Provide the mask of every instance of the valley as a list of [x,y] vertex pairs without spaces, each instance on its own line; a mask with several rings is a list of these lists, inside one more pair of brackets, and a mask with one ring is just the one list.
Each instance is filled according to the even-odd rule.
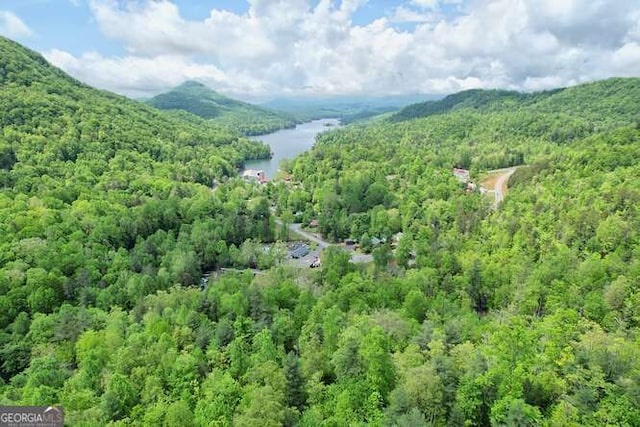
[[[330,118],[299,124],[302,119],[222,96],[201,83],[188,82],[145,103],[83,84],[47,62],[39,53],[0,36],[0,406],[63,406],[66,425],[269,426],[448,426],[551,426],[640,425],[640,120],[640,77],[612,78],[538,92],[471,89],[385,111],[373,118],[367,113],[339,126]],[[264,169],[268,180],[242,179],[241,170]],[[303,251],[292,242],[310,242]]]
[[281,162],[286,159],[291,160],[296,156],[310,149],[315,141],[317,135],[322,132],[329,130],[339,125],[338,119],[320,119],[296,125],[294,128],[281,130],[264,135],[259,135],[251,137],[251,139],[262,142],[270,147],[272,156],[268,159],[254,160],[245,163],[245,168],[265,171],[266,179],[274,179],[280,169]]

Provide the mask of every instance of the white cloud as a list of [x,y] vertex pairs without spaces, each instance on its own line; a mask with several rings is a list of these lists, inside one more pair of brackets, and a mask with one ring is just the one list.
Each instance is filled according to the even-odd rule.
[[432,13],[426,13],[422,11],[418,11],[404,6],[400,6],[396,8],[395,7],[393,15],[389,18],[390,22],[397,23],[418,23],[435,22],[439,17]]
[[232,81],[214,65],[197,63],[179,55],[162,55],[149,58],[133,56],[129,56],[121,58],[108,58],[94,52],[87,53],[78,58],[67,52],[54,49],[44,53],[45,58],[53,64],[65,70],[80,80],[89,82],[96,87],[105,88],[134,96],[143,96],[163,90],[169,87],[177,86],[185,80],[197,80],[225,91],[235,91],[239,90],[245,93],[264,90],[262,81],[254,80],[250,76],[234,75]]
[[0,35],[2,35],[11,38],[15,38],[17,39],[31,36],[33,33],[31,29],[17,16],[13,13],[9,11],[4,11],[0,10]]
[[420,8],[427,9],[437,9],[445,5],[458,5],[463,3],[463,0],[410,0],[410,4],[411,4]]
[[426,8],[435,9],[439,4],[439,0],[412,0],[411,3],[419,7]]
[[613,66],[622,71],[627,70],[640,70],[640,44],[633,42],[626,44],[612,54],[612,60]]
[[[626,0],[474,0],[460,8],[455,16],[444,17],[441,7],[459,0],[413,0],[391,10],[390,14],[366,25],[354,25],[351,18],[366,0],[249,0],[249,10],[243,14],[213,9],[203,20],[187,20],[181,16],[179,8],[168,0],[146,1],[93,0],[90,4],[97,24],[104,35],[123,44],[127,52],[125,57],[109,58],[92,52],[76,57],[61,51],[48,52],[47,58],[76,77],[96,86],[134,95],[157,93],[190,78],[196,78],[219,90],[239,96],[262,96],[286,93],[361,94],[412,93],[418,92],[443,93],[474,87],[499,87],[529,90],[538,90],[616,75],[639,75],[640,4]],[[411,30],[397,23],[415,23]]]

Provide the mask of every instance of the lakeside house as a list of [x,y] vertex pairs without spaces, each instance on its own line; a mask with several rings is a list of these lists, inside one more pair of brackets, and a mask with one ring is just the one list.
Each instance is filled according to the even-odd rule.
[[264,170],[260,170],[246,169],[248,170],[244,170],[242,174],[242,178],[247,181],[251,181],[258,182],[262,184],[266,182],[267,181],[266,176]]

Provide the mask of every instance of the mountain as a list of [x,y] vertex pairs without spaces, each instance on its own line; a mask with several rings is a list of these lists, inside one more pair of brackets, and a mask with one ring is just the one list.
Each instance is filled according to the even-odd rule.
[[526,96],[515,91],[473,89],[449,95],[440,100],[422,102],[407,106],[391,117],[391,121],[400,121],[415,118],[424,117],[435,114],[441,114],[461,108],[486,108],[490,105],[509,100],[516,101],[522,101]]
[[[514,91],[473,89],[449,95],[440,100],[430,101],[409,105],[390,117],[390,121],[395,122],[468,109],[478,111],[505,111],[513,108],[534,113],[570,112],[577,115],[588,114],[596,117],[617,110],[621,112],[626,109],[621,104],[638,105],[634,96],[638,91],[640,81],[636,78],[613,78],[602,81],[582,84],[577,86],[533,93],[522,93]],[[626,108],[628,113],[633,108]]]
[[[104,157],[113,156],[126,149],[131,149],[159,158],[165,150],[175,151],[187,146],[205,148],[218,147],[210,153],[224,152],[226,160],[231,162],[224,172],[233,174],[233,168],[242,164],[243,159],[262,155],[266,148],[249,142],[239,134],[209,121],[191,115],[185,117],[169,114],[109,92],[94,89],[77,81],[51,65],[40,55],[8,39],[0,37],[0,114],[0,123],[4,131],[5,142],[10,135],[12,149],[17,151],[26,150],[25,141],[27,136],[47,138],[46,144],[38,148],[38,152],[57,151],[67,153],[61,158],[53,157],[46,160],[64,160],[75,159],[82,155],[100,153]],[[21,161],[34,162],[39,159],[24,152]]]
[[150,105],[163,110],[183,110],[189,112],[205,119],[210,119],[214,122],[239,131],[248,135],[256,135],[268,133],[278,129],[293,127],[296,123],[290,116],[227,97],[218,93],[201,83],[193,81],[187,81],[179,86],[165,93],[156,96],[146,101]]
[[[201,232],[215,224],[216,234],[212,239],[239,245],[247,238],[256,236],[249,219],[250,211],[232,204],[224,207],[226,196],[221,192],[214,199],[210,186],[214,183],[234,179],[245,160],[269,157],[269,147],[209,121],[189,114],[187,120],[108,92],[94,89],[80,83],[46,62],[44,57],[0,36],[0,329],[4,330],[21,312],[31,316],[56,310],[63,304],[108,307],[112,304],[129,305],[127,293],[136,292],[121,280],[144,271],[149,291],[167,287],[174,283],[199,284],[201,268],[212,268],[218,261],[211,259],[203,262],[192,245],[187,230],[196,222]],[[0,333],[0,385],[25,366],[3,348],[6,336]],[[151,235],[165,246],[139,263],[129,256]],[[182,236],[181,260],[165,258],[162,277],[158,276],[162,257],[175,248],[177,236]],[[231,223],[236,220],[249,225],[240,227]],[[11,368],[3,361],[14,360]]]
[[277,98],[261,104],[261,106],[284,112],[302,120],[308,120],[324,118],[340,118],[344,124],[368,118],[373,116],[396,111],[402,107],[434,97],[425,95],[404,95],[402,96],[388,96],[384,97],[364,96],[305,97],[285,98]]

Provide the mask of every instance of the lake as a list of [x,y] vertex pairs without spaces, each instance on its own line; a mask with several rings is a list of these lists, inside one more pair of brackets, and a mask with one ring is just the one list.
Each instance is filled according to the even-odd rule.
[[321,132],[332,129],[339,125],[339,119],[321,119],[301,124],[291,129],[286,129],[263,135],[250,137],[251,139],[262,141],[270,146],[273,154],[272,159],[256,160],[250,160],[245,163],[245,169],[264,170],[268,179],[273,179],[276,173],[279,169],[280,163],[283,159],[292,159],[296,156],[310,149],[314,144],[316,135]]

